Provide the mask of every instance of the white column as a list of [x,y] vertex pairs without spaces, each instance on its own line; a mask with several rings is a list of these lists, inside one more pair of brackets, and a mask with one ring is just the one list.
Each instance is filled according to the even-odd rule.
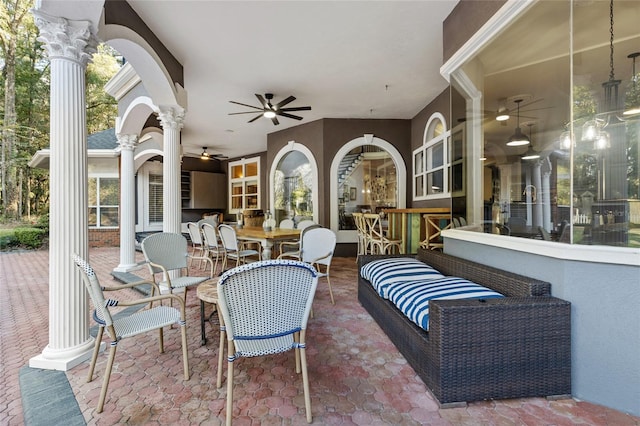
[[183,125],[184,111],[181,107],[160,108],[159,117],[163,130],[163,232],[181,233],[181,184],[180,173],[181,169],[180,158],[180,131]]
[[118,134],[118,141],[120,145],[120,263],[115,269],[115,271],[126,272],[136,267],[135,254],[135,174],[134,151],[137,144],[138,136]]
[[536,190],[536,196],[534,204],[533,221],[533,226],[537,229],[538,226],[543,226],[543,218],[542,197],[540,193],[542,188],[541,175],[541,162],[537,160],[533,166],[533,184]]
[[551,221],[551,202],[550,197],[551,193],[550,186],[550,179],[551,171],[544,171],[542,174],[542,194],[543,222],[542,226],[548,231],[550,231],[553,229],[553,225]]
[[32,367],[67,371],[90,356],[94,340],[89,334],[88,296],[81,278],[72,261],[72,254],[76,253],[84,258],[88,257],[88,211],[87,188],[88,184],[85,101],[85,69],[97,44],[88,21],[70,21],[34,11],[35,21],[40,31],[39,40],[44,41],[49,54],[51,67],[50,100],[50,220],[49,324],[43,324],[49,328],[49,342],[41,354],[31,359],[28,365]]

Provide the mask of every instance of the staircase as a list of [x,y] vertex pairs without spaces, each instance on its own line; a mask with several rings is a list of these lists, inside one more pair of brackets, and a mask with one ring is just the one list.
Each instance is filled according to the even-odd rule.
[[363,160],[363,153],[355,153],[353,154],[348,154],[343,157],[338,167],[338,187],[340,191],[346,180],[350,177],[352,173]]

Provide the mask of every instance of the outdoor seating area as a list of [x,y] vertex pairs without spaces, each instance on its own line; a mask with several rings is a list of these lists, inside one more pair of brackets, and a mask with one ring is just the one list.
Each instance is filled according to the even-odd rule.
[[[475,402],[462,407],[441,409],[418,375],[372,318],[357,301],[357,268],[353,258],[333,258],[331,275],[336,304],[332,306],[329,292],[317,291],[314,300],[314,317],[309,319],[306,339],[311,409],[314,424],[398,424],[409,425],[432,424],[452,425],[471,424],[555,424],[639,425],[640,419],[602,406],[572,399],[549,400],[537,397]],[[219,338],[215,315],[206,329],[208,344],[201,346],[199,323],[199,300],[195,291],[188,291],[186,305],[186,324],[190,379],[184,380],[183,363],[180,355],[181,337],[178,329],[166,330],[164,337],[165,352],[159,355],[157,333],[151,332],[120,342],[103,413],[96,411],[100,394],[100,379],[87,383],[90,359],[65,373],[77,403],[75,408],[88,424],[109,425],[118,423],[137,424],[224,424],[227,392],[226,388],[217,386]],[[54,373],[27,367],[29,358],[47,344],[47,324],[49,251],[0,253],[0,324],[3,340],[0,350],[4,368],[3,380],[4,398],[0,406],[0,424],[16,425],[25,423],[24,407],[33,407],[35,402],[23,399],[18,378],[20,371],[26,369]],[[239,424],[306,424],[302,379],[295,379],[295,360],[288,353],[270,356],[236,360],[237,372],[234,376],[233,420]],[[118,263],[119,248],[99,248],[90,250],[89,258],[102,285],[119,285],[110,275],[114,264]],[[100,353],[95,370],[102,376],[107,362],[108,354]],[[46,420],[52,420],[54,410],[38,409]],[[193,264],[189,275],[208,275]],[[39,395],[52,394],[40,383]],[[148,271],[144,268],[137,272],[148,279]],[[123,289],[133,297],[141,297],[130,289]],[[142,253],[136,253],[137,260],[143,260]],[[98,331],[92,322],[92,335]]]

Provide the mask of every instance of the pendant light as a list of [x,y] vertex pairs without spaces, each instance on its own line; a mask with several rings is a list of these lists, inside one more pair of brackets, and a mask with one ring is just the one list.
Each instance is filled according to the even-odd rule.
[[517,99],[513,101],[517,104],[517,126],[513,135],[509,139],[506,144],[508,146],[520,146],[529,145],[530,141],[528,137],[522,133],[522,131],[519,125],[519,110],[522,99]]
[[626,116],[640,114],[640,93],[638,93],[637,81],[636,68],[636,57],[640,56],[640,52],[635,52],[628,55],[628,58],[632,59],[633,63],[632,70],[632,78],[633,86],[631,90],[628,94],[627,101],[630,97],[631,104],[630,107],[623,112],[623,115]]
[[[532,146],[530,145],[527,151],[521,158],[523,160],[532,160],[540,158],[540,154],[535,151],[534,150]],[[533,123],[528,123],[529,131],[530,131],[529,140],[532,140],[531,135],[531,128],[533,125]]]
[[207,151],[207,147],[203,147],[203,151],[200,156],[200,159],[204,160],[208,160],[210,159],[210,155]]

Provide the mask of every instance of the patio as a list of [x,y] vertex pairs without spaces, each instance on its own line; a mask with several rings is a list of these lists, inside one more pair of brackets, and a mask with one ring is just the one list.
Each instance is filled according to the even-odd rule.
[[[333,258],[332,283],[337,305],[331,305],[325,280],[320,282],[308,333],[308,353],[313,419],[315,424],[539,425],[543,424],[640,425],[640,419],[602,406],[570,399],[551,401],[541,398],[477,402],[462,408],[440,409],[422,382],[370,317],[360,306],[356,298],[356,271],[354,258]],[[224,420],[226,389],[215,386],[218,338],[217,331],[208,328],[208,344],[200,347],[199,303],[193,290],[187,301],[191,379],[185,382],[182,377],[178,330],[165,331],[165,354],[157,354],[156,333],[150,333],[134,343],[133,339],[123,341],[118,350],[104,413],[95,414],[106,358],[102,353],[96,368],[97,378],[85,384],[89,361],[65,373],[87,424],[221,424]],[[19,382],[19,371],[47,345],[49,251],[0,253],[0,357],[0,379],[4,397],[0,405],[0,424],[16,425],[25,424]],[[306,424],[300,377],[295,377],[292,354],[288,353],[267,358],[242,359],[236,368],[235,406],[235,424]],[[103,284],[112,283],[110,273],[119,260],[119,248],[91,249],[91,262]],[[146,269],[137,273],[145,277]]]

